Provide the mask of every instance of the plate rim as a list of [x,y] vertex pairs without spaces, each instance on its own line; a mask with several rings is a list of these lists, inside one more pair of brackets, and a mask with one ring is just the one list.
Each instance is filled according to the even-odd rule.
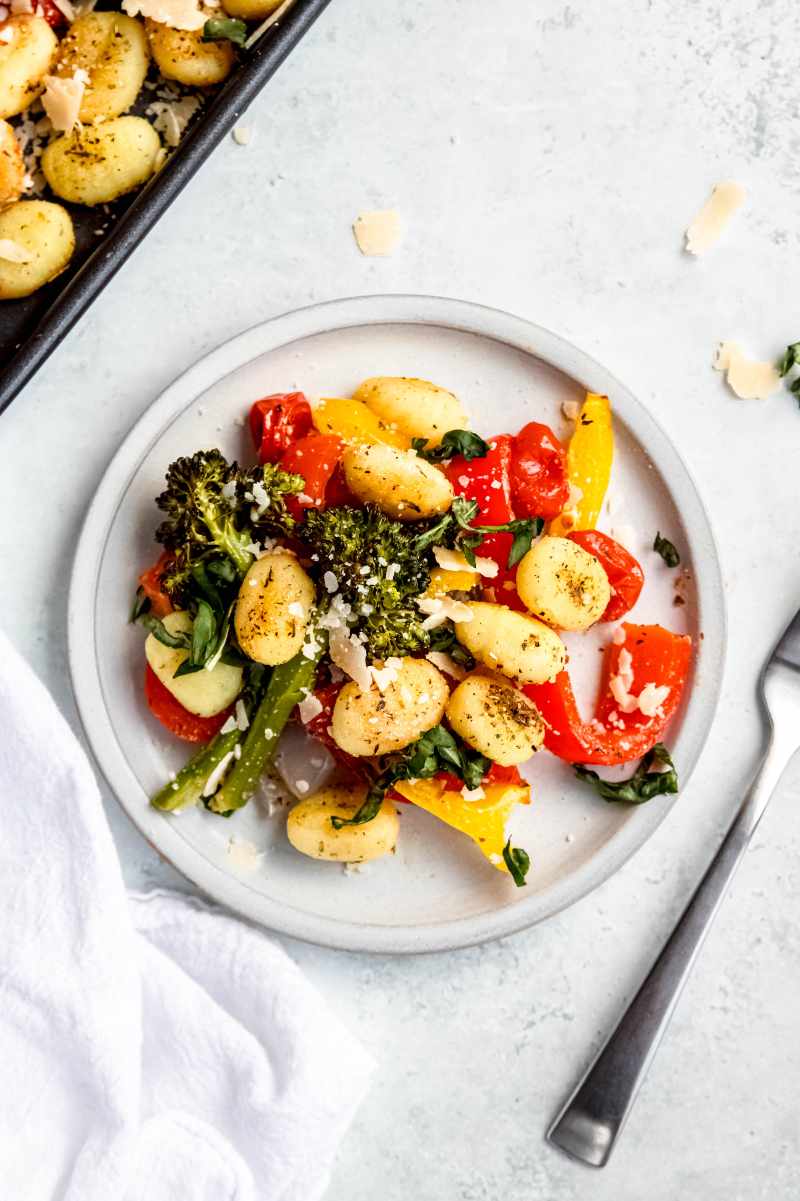
[[117,744],[114,728],[104,704],[95,650],[96,583],[108,536],[120,499],[167,423],[211,386],[252,360],[302,338],[354,327],[393,324],[438,326],[493,339],[535,357],[589,390],[612,394],[624,420],[669,483],[670,494],[681,515],[695,560],[703,562],[703,572],[697,572],[698,623],[705,634],[697,662],[700,667],[681,722],[683,793],[690,780],[713,723],[723,679],[727,621],[720,562],[712,527],[690,469],[660,424],[630,390],[594,358],[558,334],[517,315],[469,301],[431,295],[381,294],[335,299],[296,309],[260,322],[216,347],[183,372],[148,406],[124,438],[105,471],[84,518],[70,577],[67,629],[70,677],[82,726],[96,763],[119,805],[154,849],[200,890],[245,917],[279,933],[333,949],[383,953],[418,953],[467,947],[524,930],[572,905],[611,877],[642,847],[670,812],[678,797],[662,798],[658,807],[645,807],[606,844],[598,865],[596,855],[549,889],[496,910],[454,920],[417,925],[382,926],[338,920],[299,910],[255,892],[246,882],[205,859],[174,830],[168,817],[141,803],[141,789],[134,779],[135,797],[128,795],[132,774]]

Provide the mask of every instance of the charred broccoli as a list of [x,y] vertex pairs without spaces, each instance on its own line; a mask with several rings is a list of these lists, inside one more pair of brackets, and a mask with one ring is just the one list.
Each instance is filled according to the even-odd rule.
[[157,539],[174,557],[163,575],[163,586],[174,601],[186,605],[197,592],[197,567],[215,563],[218,576],[229,575],[234,583],[244,575],[254,558],[254,540],[291,531],[294,522],[286,507],[285,496],[303,490],[303,477],[287,474],[271,463],[244,473],[235,462],[230,464],[219,450],[215,449],[176,459],[167,471],[166,488],[155,502],[166,515],[156,532]]
[[350,608],[350,631],[363,636],[368,656],[372,659],[385,659],[394,655],[402,656],[429,647],[429,636],[422,626],[423,616],[415,602],[429,585],[430,569],[425,555],[419,552],[414,533],[400,522],[386,516],[373,506],[368,505],[361,509],[338,507],[323,511],[309,510],[296,533],[309,549],[324,591],[338,597],[340,603]]

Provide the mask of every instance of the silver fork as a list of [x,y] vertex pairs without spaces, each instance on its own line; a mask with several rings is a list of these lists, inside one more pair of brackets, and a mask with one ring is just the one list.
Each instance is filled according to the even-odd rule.
[[675,1008],[680,995],[731,880],[787,764],[800,745],[800,612],[797,613],[767,662],[759,680],[760,700],[768,721],[769,737],[766,751],[749,790],[720,847],[656,961],[617,1026],[547,1133],[548,1141],[582,1163],[599,1168],[607,1163]]

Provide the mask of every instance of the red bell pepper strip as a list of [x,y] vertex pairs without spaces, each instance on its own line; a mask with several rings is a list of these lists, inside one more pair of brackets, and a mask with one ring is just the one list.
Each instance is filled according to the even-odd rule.
[[[598,702],[593,720],[584,721],[578,711],[568,672],[562,671],[553,682],[525,687],[523,691],[537,706],[546,724],[545,747],[567,762],[606,765],[623,764],[639,758],[658,741],[680,701],[690,666],[691,638],[677,635],[657,625],[637,625],[626,623],[622,627],[625,633],[624,644],[611,643],[606,653]],[[620,656],[623,649],[630,653],[633,676],[632,695],[638,695],[647,682],[668,687],[669,691],[657,714],[648,718],[638,710],[631,713],[622,712],[610,691],[609,682],[619,671]]]
[[306,436],[312,429],[311,406],[302,392],[272,394],[254,402],[249,412],[249,425],[260,463],[277,463],[291,444]]
[[[505,766],[492,762],[489,768],[481,780],[481,786],[487,786],[495,784],[503,784],[519,786],[523,786],[525,782],[516,766]],[[443,783],[447,791],[460,792],[464,787],[463,781],[454,774],[447,772],[441,772],[436,774],[435,778]],[[398,796],[398,800],[405,801],[405,798]]]
[[280,467],[288,472],[301,475],[306,483],[301,496],[286,496],[287,506],[295,519],[299,520],[306,508],[322,508],[340,502],[341,484],[336,481],[335,498],[329,496],[344,447],[342,439],[333,435],[310,434],[293,443],[280,457]]
[[567,451],[548,425],[532,421],[522,428],[513,440],[510,472],[512,500],[516,516],[526,518],[541,517],[547,520],[554,518],[565,508],[569,497],[569,484],[567,476]]
[[165,569],[172,561],[172,556],[168,551],[164,551],[155,564],[140,575],[139,580],[139,585],[150,603],[150,610],[157,618],[163,618],[173,611],[174,607],[162,584],[162,576]]
[[38,0],[34,7],[38,15],[41,15],[52,28],[56,29],[67,25],[68,21],[67,17],[58,7],[53,0]]
[[194,743],[206,743],[214,737],[233,711],[231,707],[210,717],[201,717],[193,714],[180,703],[159,679],[148,663],[145,674],[145,697],[151,713],[173,734],[182,740]]
[[630,611],[638,599],[644,583],[644,575],[640,564],[627,550],[611,537],[596,530],[582,530],[569,533],[567,537],[596,558],[605,571],[612,589],[611,599],[600,620],[604,622],[617,621]]
[[[495,525],[507,523],[515,518],[511,495],[511,463],[513,438],[509,435],[499,435],[489,440],[489,451],[486,456],[467,461],[461,456],[454,457],[445,469],[455,494],[477,502],[480,510],[473,524]],[[506,566],[513,539],[512,533],[501,532],[487,535],[475,552],[481,556],[489,558],[498,563],[499,571],[497,576],[488,581],[484,590],[488,598],[515,608],[524,608],[516,593],[516,566],[510,569]]]

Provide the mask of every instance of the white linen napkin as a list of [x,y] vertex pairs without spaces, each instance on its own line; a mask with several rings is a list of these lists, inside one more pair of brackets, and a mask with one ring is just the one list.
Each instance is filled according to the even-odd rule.
[[368,1086],[373,1061],[328,1009],[281,948],[254,928],[194,900],[167,893],[127,896],[90,763],[42,685],[0,632],[0,1193],[4,1201],[309,1201],[323,1195],[337,1146]]

